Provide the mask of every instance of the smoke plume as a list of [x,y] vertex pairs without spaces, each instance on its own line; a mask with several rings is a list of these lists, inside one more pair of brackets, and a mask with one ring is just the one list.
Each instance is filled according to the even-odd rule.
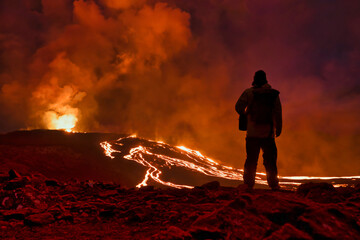
[[237,115],[234,110],[235,103],[244,89],[250,87],[254,72],[262,68],[267,74],[269,83],[279,91],[283,107],[284,127],[282,136],[278,140],[280,175],[347,175],[358,174],[360,149],[360,84],[360,40],[359,19],[360,3],[356,0],[343,1],[305,0],[293,1],[279,0],[268,2],[256,0],[217,0],[213,1],[153,0],[3,0],[0,4],[0,132],[26,128],[71,128],[76,131],[100,131],[126,133],[134,133],[144,137],[165,141],[172,144],[185,145],[199,150],[210,157],[235,167],[242,167],[245,158],[244,133],[237,131]]

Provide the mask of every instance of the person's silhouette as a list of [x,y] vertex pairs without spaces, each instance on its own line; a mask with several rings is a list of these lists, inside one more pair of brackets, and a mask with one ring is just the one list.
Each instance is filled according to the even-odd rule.
[[235,108],[240,117],[245,117],[245,121],[241,118],[239,128],[242,130],[247,130],[246,139],[246,152],[247,156],[244,167],[244,182],[247,186],[248,190],[254,188],[256,171],[260,149],[263,151],[263,163],[265,167],[267,175],[268,186],[274,190],[280,189],[277,173],[277,150],[274,138],[280,136],[282,128],[282,113],[281,104],[279,96],[279,91],[271,88],[266,79],[266,73],[262,70],[255,72],[252,87],[245,90],[236,103]]

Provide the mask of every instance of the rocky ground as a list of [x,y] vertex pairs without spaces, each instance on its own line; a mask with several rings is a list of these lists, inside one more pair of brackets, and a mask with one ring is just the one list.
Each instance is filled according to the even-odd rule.
[[211,182],[193,189],[155,189],[151,186],[139,189],[126,189],[119,185],[109,182],[89,181],[60,181],[47,178],[40,174],[24,176],[12,170],[10,172],[0,174],[0,235],[2,239],[26,239],[30,238],[41,239],[360,239],[360,186],[335,188],[328,183],[309,183],[301,185],[296,191],[273,191],[262,189],[256,189],[252,192],[247,192],[241,185],[237,188],[220,186],[218,182]]

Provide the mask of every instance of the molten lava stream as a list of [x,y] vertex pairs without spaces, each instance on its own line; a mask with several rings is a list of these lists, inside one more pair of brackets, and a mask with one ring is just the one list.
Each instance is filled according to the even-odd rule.
[[[100,144],[103,149],[106,156],[112,159],[116,158],[115,154],[118,153],[124,155],[124,159],[134,161],[146,167],[147,171],[142,181],[136,186],[139,188],[148,185],[148,181],[151,179],[162,185],[177,188],[193,188],[194,186],[173,183],[161,180],[162,170],[167,170],[173,167],[179,167],[208,176],[232,180],[242,180],[243,170],[234,168],[220,164],[213,160],[204,156],[198,151],[187,148],[183,146],[174,147],[166,143],[149,140],[141,139],[133,135],[128,137],[121,138],[113,142],[113,145],[108,142],[101,142]],[[291,188],[309,180],[324,181],[333,181],[332,183],[338,183],[336,186],[344,185],[344,181],[355,181],[360,180],[360,176],[338,177],[321,177],[299,176],[285,176],[279,177],[281,185]],[[256,184],[267,185],[266,177],[266,173],[257,173],[256,178]],[[136,145],[136,147],[129,147],[129,145]],[[165,151],[165,153],[158,153]]]

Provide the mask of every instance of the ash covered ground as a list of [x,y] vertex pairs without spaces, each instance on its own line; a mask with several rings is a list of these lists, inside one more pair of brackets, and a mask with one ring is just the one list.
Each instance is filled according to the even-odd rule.
[[[112,239],[355,239],[360,238],[360,186],[357,179],[331,179],[304,183],[297,185],[283,183],[283,190],[275,192],[269,190],[261,184],[261,175],[256,189],[252,192],[246,192],[240,180],[229,179],[208,175],[192,170],[184,171],[183,167],[172,166],[175,176],[186,175],[184,179],[177,180],[162,172],[170,167],[162,164],[154,165],[156,161],[151,162],[151,166],[162,167],[161,175],[154,172],[154,176],[160,176],[163,181],[190,185],[196,187],[179,189],[164,185],[148,176],[147,186],[136,188],[149,170],[149,166],[134,160],[150,160],[160,154],[176,160],[183,157],[188,162],[192,161],[188,151],[173,147],[172,152],[169,145],[137,138],[127,139],[126,135],[90,133],[67,133],[60,131],[37,130],[16,132],[0,136],[0,216],[1,236],[5,239],[41,238],[46,239],[95,239],[99,238]],[[112,144],[114,151],[107,157],[98,143],[105,142]],[[135,152],[132,156],[129,151],[140,144],[152,153]],[[211,169],[241,173],[240,171],[210,164]],[[334,188],[332,182],[348,186]],[[198,163],[206,170],[206,163]],[[166,151],[158,150],[165,147]]]

